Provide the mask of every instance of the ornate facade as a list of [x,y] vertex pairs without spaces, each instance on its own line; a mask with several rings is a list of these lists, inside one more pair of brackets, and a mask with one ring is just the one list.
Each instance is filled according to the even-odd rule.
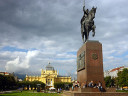
[[70,75],[69,77],[65,76],[59,76],[58,72],[56,72],[58,71],[53,69],[55,68],[51,66],[50,63],[46,66],[46,68],[44,71],[42,68],[41,75],[42,76],[30,76],[26,75],[26,81],[36,81],[34,80],[40,81],[46,84],[47,87],[54,87],[54,83],[57,82],[69,82],[70,84],[71,80],[71,79]]

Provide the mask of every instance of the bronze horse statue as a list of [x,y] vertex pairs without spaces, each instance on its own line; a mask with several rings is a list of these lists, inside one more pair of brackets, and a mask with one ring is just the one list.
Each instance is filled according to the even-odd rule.
[[94,20],[93,20],[95,17],[96,9],[98,9],[93,7],[89,12],[88,8],[85,12],[85,5],[83,8],[84,14],[81,20],[81,31],[83,42],[84,43],[88,40],[89,36],[89,33],[92,29],[93,34],[92,35],[94,38],[95,34],[95,30],[96,26],[94,24]]

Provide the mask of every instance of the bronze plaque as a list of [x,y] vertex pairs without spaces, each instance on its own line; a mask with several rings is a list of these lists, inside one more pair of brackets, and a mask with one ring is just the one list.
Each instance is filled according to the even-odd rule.
[[81,70],[85,68],[85,51],[81,53],[77,58],[77,71]]

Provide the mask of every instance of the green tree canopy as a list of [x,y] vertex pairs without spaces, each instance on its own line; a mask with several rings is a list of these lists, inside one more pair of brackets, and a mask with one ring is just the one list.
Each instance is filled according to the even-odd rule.
[[27,87],[28,90],[29,86],[32,88],[36,88],[35,89],[37,88],[37,84],[41,84],[41,88],[44,89],[45,87],[45,83],[44,83],[40,81],[30,81],[32,82],[28,81],[21,81],[23,82],[19,82],[19,87]]
[[53,84],[55,85],[53,86],[57,89],[60,88],[65,89],[66,85],[69,85],[67,86],[72,87],[72,83],[64,82],[57,82]]
[[128,69],[124,68],[126,69],[123,69],[123,71],[118,72],[117,83],[120,87],[128,86]]
[[17,83],[14,78],[14,76],[6,75],[8,76],[2,75],[0,75],[0,90],[3,90],[14,89],[14,88],[17,84]]
[[110,77],[112,76],[108,76],[104,78],[105,82],[105,86],[108,87],[116,86],[115,85],[115,79],[113,78]]

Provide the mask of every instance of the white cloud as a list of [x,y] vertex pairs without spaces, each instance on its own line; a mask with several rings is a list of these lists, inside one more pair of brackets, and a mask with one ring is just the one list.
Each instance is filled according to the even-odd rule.
[[[23,49],[28,49],[34,48],[40,51],[39,53],[31,52],[31,51],[26,54],[25,52],[9,52],[5,51],[0,53],[0,62],[1,66],[0,70],[4,68],[6,63],[6,69],[9,71],[17,71],[26,69],[30,69],[32,71],[37,71],[46,66],[49,60],[53,66],[57,69],[61,71],[67,71],[67,72],[71,70],[76,71],[76,56],[66,52],[70,52],[78,50],[82,44],[82,40],[80,30],[80,20],[83,15],[82,7],[84,2],[77,0],[61,0],[63,1],[55,0],[48,0],[44,1],[40,0],[33,0],[29,1],[25,0],[15,1],[2,0],[1,7],[0,12],[1,10],[0,19],[0,49],[4,46],[11,46]],[[106,69],[115,67],[116,66],[126,65],[128,61],[126,58],[120,57],[125,53],[126,53],[124,57],[127,57],[128,45],[128,31],[127,33],[128,27],[128,13],[126,12],[128,9],[127,0],[118,0],[114,1],[110,0],[86,0],[86,8],[90,9],[94,6],[97,6],[96,19],[95,17],[96,31],[96,35],[93,39],[90,34],[89,40],[98,40],[102,43],[103,47],[104,68]],[[13,4],[15,6],[10,6]],[[120,56],[118,58],[115,56]],[[57,58],[61,58],[57,60]]]
[[36,56],[39,52],[37,51],[28,51],[26,54],[25,58],[23,59],[22,60],[19,56],[15,59],[7,62],[5,67],[7,71],[12,72],[21,72],[25,69],[27,69],[31,66],[30,65],[29,63],[32,58]]

